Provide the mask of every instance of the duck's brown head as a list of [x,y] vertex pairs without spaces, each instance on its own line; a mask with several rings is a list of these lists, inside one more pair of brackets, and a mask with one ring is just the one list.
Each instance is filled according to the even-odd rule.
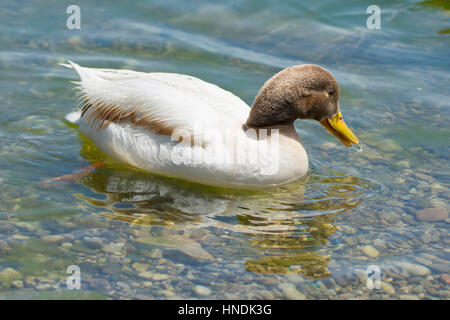
[[323,126],[340,140],[345,145],[358,144],[358,140],[342,119],[342,115],[339,108],[339,87],[337,82],[330,72],[320,66],[308,64],[286,68],[275,75],[265,83],[256,97],[251,109],[249,117],[246,123],[247,127],[264,127],[278,125],[291,124],[297,119],[312,119],[320,122]]

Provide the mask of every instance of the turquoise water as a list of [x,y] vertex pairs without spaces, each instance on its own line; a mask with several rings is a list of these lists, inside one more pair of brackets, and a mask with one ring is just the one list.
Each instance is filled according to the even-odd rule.
[[[54,1],[2,1],[0,9],[0,298],[227,299],[449,299],[450,252],[448,232],[449,168],[449,73],[450,69],[449,4],[444,1],[380,1],[382,30],[369,30],[366,26],[366,1],[317,1],[300,4],[296,1],[234,1],[224,4],[202,1],[137,1],[120,4],[103,1],[81,1],[81,30],[67,30],[66,2]],[[310,159],[310,172],[301,181],[268,190],[240,192],[212,188],[138,172],[130,168],[105,166],[69,185],[41,186],[40,181],[76,171],[105,156],[63,119],[74,107],[73,72],[58,65],[68,59],[87,66],[190,74],[224,87],[250,104],[264,81],[286,66],[308,63],[320,64],[332,72],[341,86],[340,107],[347,122],[363,144],[363,153],[347,149],[317,123],[300,120],[296,125]],[[66,285],[68,265],[80,266],[82,288],[70,291]],[[381,269],[381,289],[366,288],[367,269],[372,264]]]

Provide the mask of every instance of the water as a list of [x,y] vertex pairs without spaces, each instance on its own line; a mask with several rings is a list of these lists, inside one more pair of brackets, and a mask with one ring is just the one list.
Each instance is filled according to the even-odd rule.
[[[382,11],[382,30],[366,29],[366,6],[356,1],[316,1],[312,3],[253,1],[233,1],[227,4],[214,4],[204,1],[160,1],[117,4],[95,1],[81,1],[81,31],[66,29],[66,4],[55,1],[2,1],[0,13],[0,111],[0,298],[102,298],[139,299],[194,298],[289,299],[286,288],[293,287],[309,299],[414,299],[449,299],[448,279],[450,255],[448,231],[449,167],[449,53],[448,18],[450,13],[447,1],[378,1]],[[310,157],[310,171],[304,179],[285,186],[257,191],[224,190],[156,176],[121,167],[105,166],[82,177],[77,183],[43,187],[40,181],[69,174],[105,157],[63,117],[75,107],[72,80],[77,80],[74,72],[58,65],[68,59],[87,66],[190,74],[219,85],[251,103],[260,86],[276,72],[290,65],[313,63],[325,66],[334,74],[341,86],[340,106],[347,123],[364,145],[363,152],[347,149],[317,123],[300,120],[296,126]],[[372,264],[381,267],[382,290],[366,288],[366,269]],[[67,290],[68,265],[81,267],[81,290]],[[441,208],[434,221],[421,220],[415,210]],[[207,286],[212,293],[200,297],[194,287]]]

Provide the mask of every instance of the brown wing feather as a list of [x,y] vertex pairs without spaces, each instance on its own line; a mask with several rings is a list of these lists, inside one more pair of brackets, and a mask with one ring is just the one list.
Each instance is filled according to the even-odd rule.
[[86,119],[86,122],[93,126],[96,125],[98,130],[106,129],[111,122],[119,124],[120,123],[131,123],[137,126],[143,127],[158,134],[163,135],[171,136],[175,128],[168,126],[164,121],[152,119],[148,116],[146,116],[139,110],[133,110],[131,111],[125,107],[116,105],[112,105],[102,102],[98,103],[90,102],[86,98],[81,113],[82,118],[88,110],[91,110]]

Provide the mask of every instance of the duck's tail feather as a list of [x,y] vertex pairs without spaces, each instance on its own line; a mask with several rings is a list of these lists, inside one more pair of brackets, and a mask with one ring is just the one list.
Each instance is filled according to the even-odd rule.
[[84,98],[86,94],[83,88],[83,80],[87,80],[89,77],[89,75],[85,68],[83,68],[70,60],[67,60],[68,63],[60,63],[60,65],[71,69],[75,70],[80,78],[80,81],[73,81],[71,82],[77,85],[74,89],[78,91],[75,95],[77,99],[77,106],[74,111],[67,114],[64,118],[70,123],[78,125],[82,116],[82,112],[80,108],[85,102]]
[[79,110],[68,113],[65,117],[65,119],[69,122],[73,124],[77,124],[78,125],[81,118],[81,113],[83,113]]

